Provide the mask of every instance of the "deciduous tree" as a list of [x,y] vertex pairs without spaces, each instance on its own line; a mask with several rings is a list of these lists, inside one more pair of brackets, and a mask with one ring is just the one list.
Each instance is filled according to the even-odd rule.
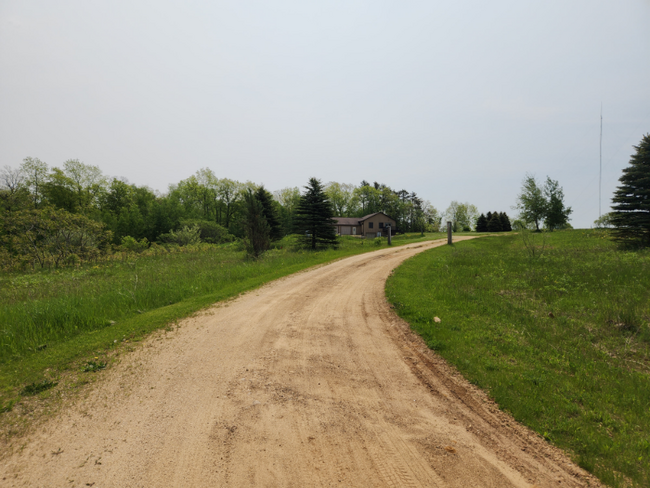
[[518,195],[516,208],[520,211],[520,215],[523,220],[527,222],[534,223],[537,231],[540,231],[540,225],[544,220],[547,210],[547,201],[544,197],[542,188],[538,184],[533,175],[527,174],[523,182],[521,193]]

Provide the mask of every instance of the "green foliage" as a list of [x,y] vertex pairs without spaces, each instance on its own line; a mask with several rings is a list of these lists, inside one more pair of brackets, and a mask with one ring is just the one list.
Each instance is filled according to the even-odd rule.
[[381,246],[383,244],[384,240],[380,237],[377,237],[373,239],[373,244],[376,246]]
[[502,224],[501,219],[498,213],[496,212],[492,214],[490,219],[487,224],[487,230],[490,232],[499,232],[503,230],[502,228]]
[[452,201],[445,213],[446,220],[452,222],[452,228],[454,232],[460,231],[467,232],[471,231],[475,226],[479,216],[476,206],[468,203],[460,203],[456,201]]
[[602,215],[599,218],[594,221],[594,227],[598,229],[605,229],[612,228],[614,224],[613,223],[612,219],[614,214],[610,213],[606,213]]
[[504,212],[500,212],[499,215],[502,231],[508,232],[513,230],[508,215]]
[[201,242],[213,244],[218,244],[232,242],[235,240],[235,236],[229,233],[227,229],[215,222],[202,220],[191,219],[189,220],[181,220],[181,226],[193,227],[196,226],[199,228],[199,233]]
[[[279,204],[274,200],[272,195],[262,185],[257,190],[254,195],[257,200],[261,203],[263,211],[263,215],[269,227],[269,236],[271,241],[277,241],[283,237],[283,230],[279,218]],[[247,212],[251,209],[247,206]]]
[[39,382],[35,382],[25,386],[21,391],[20,394],[24,396],[32,396],[52,388],[59,383],[46,379]]
[[130,236],[126,236],[121,239],[121,248],[128,252],[136,253],[140,253],[149,248],[149,243],[147,239],[143,237],[139,242],[134,238]]
[[559,185],[558,181],[547,178],[544,187],[539,186],[533,175],[527,174],[522,185],[522,190],[518,197],[517,207],[520,212],[520,217],[524,222],[534,224],[537,231],[540,231],[540,226],[543,221],[548,230],[553,230],[566,229],[568,225],[569,216],[572,212],[571,208],[565,206],[563,190]]
[[305,187],[306,191],[301,197],[294,219],[295,232],[301,236],[304,243],[314,251],[317,247],[326,246],[337,246],[337,238],[334,225],[333,210],[331,205],[320,181],[315,178],[310,178],[308,185]]
[[545,221],[546,228],[550,230],[557,230],[566,228],[568,224],[569,216],[572,212],[571,207],[565,207],[563,190],[559,185],[558,181],[550,179],[548,176],[544,188],[544,195],[547,202],[546,206]]
[[52,266],[57,267],[72,262],[73,264],[81,260],[91,260],[100,256],[106,249],[110,240],[110,232],[104,230],[101,224],[81,215],[52,207],[45,207],[40,209],[23,210],[7,213],[0,217],[2,225],[0,238],[14,266],[20,266],[20,263],[36,265],[42,268]]
[[476,227],[476,231],[479,232],[487,232],[488,230],[488,220],[485,215],[481,213],[477,220]]
[[525,222],[534,223],[537,231],[540,231],[540,225],[545,217],[547,210],[547,202],[544,197],[542,188],[537,183],[534,176],[527,174],[523,182],[521,193],[518,195],[517,206],[520,212],[520,216]]
[[180,229],[175,231],[173,230],[166,234],[159,236],[159,240],[166,243],[179,245],[180,246],[185,246],[197,244],[200,242],[200,227],[196,225],[189,226],[185,225]]
[[82,369],[83,372],[96,372],[106,368],[107,364],[105,361],[100,361],[90,360],[92,361],[87,361],[86,363]]
[[[650,445],[647,434],[650,430],[650,281],[650,253],[646,250],[633,252],[618,250],[603,231],[562,231],[550,233],[528,233],[536,240],[547,239],[547,245],[542,255],[533,260],[520,236],[504,236],[497,239],[477,239],[425,252],[409,260],[396,270],[387,283],[387,296],[397,310],[425,340],[470,381],[488,392],[500,406],[554,444],[568,451],[574,460],[613,487],[650,486]],[[433,321],[434,316],[442,318],[440,324]]]
[[611,221],[615,228],[614,234],[619,240],[638,243],[644,246],[650,246],[650,134],[646,134],[642,139],[639,145],[635,146],[636,152],[632,157],[629,166],[623,170],[623,174],[619,180],[621,184],[617,189],[612,200],[613,204],[613,209]]
[[256,258],[269,249],[270,245],[270,240],[271,228],[265,216],[265,210],[262,203],[250,189],[244,196],[244,204],[245,212],[243,218],[243,226],[247,235],[245,240],[247,253]]

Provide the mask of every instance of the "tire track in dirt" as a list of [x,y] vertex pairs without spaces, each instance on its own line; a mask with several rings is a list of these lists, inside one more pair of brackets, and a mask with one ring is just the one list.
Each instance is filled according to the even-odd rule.
[[22,450],[4,456],[0,469],[1,486],[142,487],[230,486],[468,487],[599,486],[596,480],[570,462],[564,454],[502,412],[430,350],[390,309],[383,294],[387,275],[406,258],[445,242],[436,242],[386,249],[349,258],[284,278],[185,320],[176,332],[155,334],[114,368],[80,400],[28,438],[21,440]]

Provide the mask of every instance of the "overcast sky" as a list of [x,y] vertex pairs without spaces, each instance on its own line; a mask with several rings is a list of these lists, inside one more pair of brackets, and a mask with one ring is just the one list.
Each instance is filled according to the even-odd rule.
[[219,176],[262,183],[270,190],[304,185],[309,178],[358,184],[363,179],[413,191],[443,212],[452,200],[472,202],[482,211],[511,211],[526,172],[560,181],[576,227],[589,227],[598,215],[599,138],[601,101],[603,108],[603,214],[636,145],[650,127],[650,0],[438,1],[308,1],[67,1],[0,0],[0,165],[18,166],[26,156],[37,157],[54,167],[71,158],[98,166],[107,174],[162,191],[205,166]]

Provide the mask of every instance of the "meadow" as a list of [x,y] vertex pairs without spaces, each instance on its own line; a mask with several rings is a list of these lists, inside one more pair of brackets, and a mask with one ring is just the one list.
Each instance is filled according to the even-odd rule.
[[612,487],[650,486],[650,252],[618,249],[605,231],[572,230],[540,234],[528,233],[472,240],[422,253],[405,262],[389,279],[386,286],[387,296],[399,315],[409,322],[430,347],[452,364],[470,381],[486,391],[503,409],[559,447],[566,450],[577,463]]
[[[59,376],[67,371],[96,371],[104,368],[109,354],[126,342],[137,341],[150,332],[168,325],[197,311],[273,280],[310,267],[355,254],[376,250],[387,245],[386,240],[368,240],[342,236],[338,249],[311,251],[300,249],[292,237],[287,237],[258,259],[248,258],[239,243],[191,246],[151,255],[131,253],[93,264],[23,273],[5,273],[0,276],[0,413],[10,411],[23,400],[32,395],[46,396],[57,383]],[[422,236],[418,233],[394,237],[394,245],[441,238],[441,233]]]

